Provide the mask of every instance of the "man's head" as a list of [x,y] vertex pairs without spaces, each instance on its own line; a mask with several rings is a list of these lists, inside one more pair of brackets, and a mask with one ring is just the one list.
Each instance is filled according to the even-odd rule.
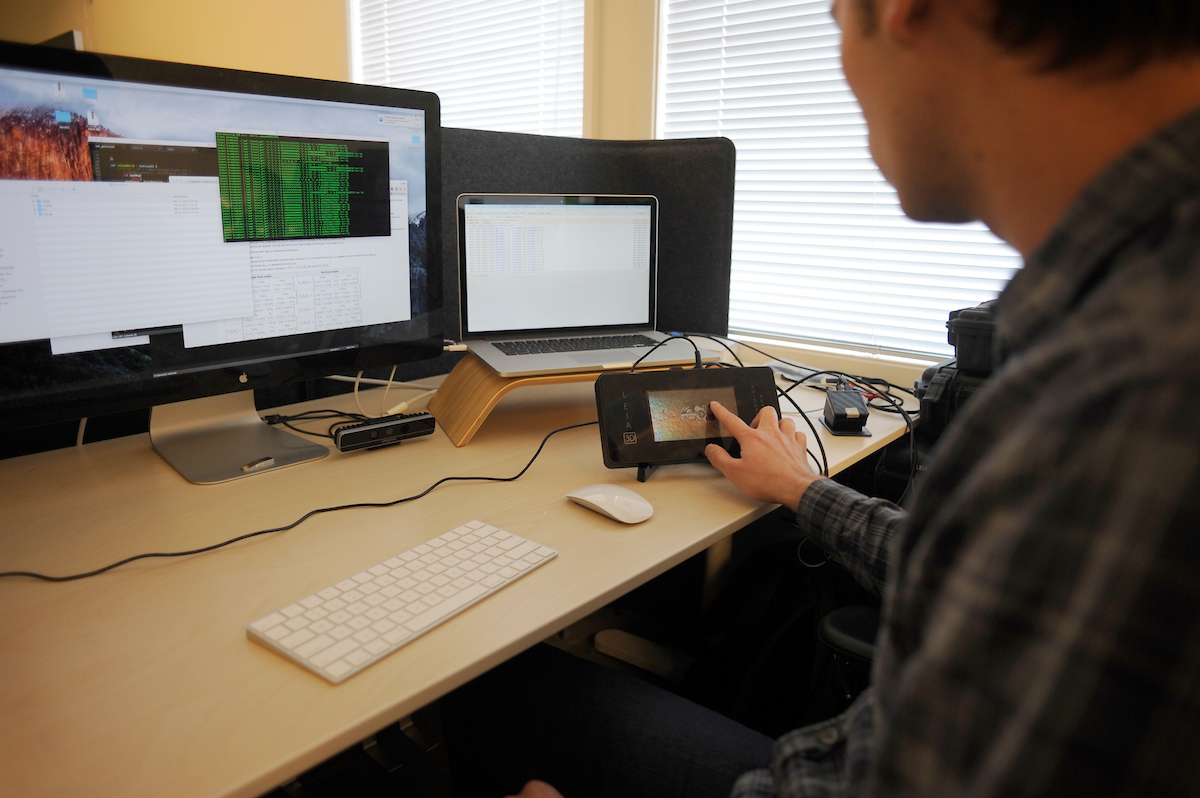
[[[834,0],[833,14],[843,31],[842,54],[846,75],[861,104],[869,126],[871,151],[882,171],[897,189],[905,212],[916,220],[958,222],[982,218],[1013,243],[1015,237],[996,227],[996,184],[1022,165],[1021,157],[1081,121],[1091,124],[1072,131],[1077,140],[1102,138],[1110,127],[1124,134],[1135,132],[1129,122],[1108,125],[1105,116],[1093,117],[1076,100],[1114,98],[1123,90],[1137,101],[1126,109],[1157,127],[1185,110],[1138,105],[1147,94],[1181,93],[1170,81],[1147,80],[1131,95],[1130,87],[1166,62],[1189,60],[1200,65],[1200,4],[1193,0]],[[1096,158],[1111,158],[1151,131],[1153,126],[1124,143],[1114,141],[1108,154],[1102,146],[1091,147]],[[1079,165],[1081,172],[1104,164]]]

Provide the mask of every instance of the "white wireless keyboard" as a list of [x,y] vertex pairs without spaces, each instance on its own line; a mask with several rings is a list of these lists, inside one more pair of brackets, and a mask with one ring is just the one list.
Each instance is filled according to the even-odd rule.
[[469,606],[494,593],[558,555],[556,551],[478,521],[472,521],[278,610],[247,625],[248,637],[334,683],[340,683]]

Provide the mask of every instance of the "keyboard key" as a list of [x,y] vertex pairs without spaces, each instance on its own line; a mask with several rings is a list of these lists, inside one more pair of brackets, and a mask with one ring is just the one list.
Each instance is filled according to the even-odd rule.
[[361,649],[359,649],[345,656],[345,660],[349,663],[354,666],[362,665],[371,659],[371,654]]
[[508,556],[513,559],[521,559],[538,548],[537,545],[529,541],[524,541],[519,545],[508,549]]
[[252,628],[260,632],[265,632],[269,629],[278,625],[286,621],[286,617],[280,613],[276,612],[267,616],[252,624]]
[[327,635],[322,634],[296,648],[295,653],[299,656],[308,659],[317,653],[334,644],[335,640]]
[[292,649],[316,637],[310,630],[300,630],[278,641],[279,645],[287,649]]
[[334,645],[323,650],[315,656],[310,658],[310,662],[318,668],[323,668],[335,661],[359,649],[359,644],[352,640],[347,639],[339,642]]
[[412,636],[413,633],[404,627],[399,627],[385,635],[381,638],[390,645],[394,645]]
[[333,679],[339,679],[352,671],[352,666],[344,660],[339,660],[328,666],[325,670]]

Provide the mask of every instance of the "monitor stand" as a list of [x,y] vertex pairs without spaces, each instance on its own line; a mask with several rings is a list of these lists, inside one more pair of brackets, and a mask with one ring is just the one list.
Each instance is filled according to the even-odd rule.
[[153,448],[188,481],[198,484],[214,484],[325,457],[329,449],[282,429],[270,426],[261,420],[254,405],[253,390],[238,392],[156,406],[151,410],[150,435]]

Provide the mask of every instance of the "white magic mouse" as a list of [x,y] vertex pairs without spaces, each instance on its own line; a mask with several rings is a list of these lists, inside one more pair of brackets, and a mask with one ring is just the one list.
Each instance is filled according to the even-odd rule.
[[635,524],[646,520],[652,516],[653,508],[648,501],[633,491],[617,485],[609,484],[597,484],[579,488],[566,494],[567,498],[582,506],[626,524]]

